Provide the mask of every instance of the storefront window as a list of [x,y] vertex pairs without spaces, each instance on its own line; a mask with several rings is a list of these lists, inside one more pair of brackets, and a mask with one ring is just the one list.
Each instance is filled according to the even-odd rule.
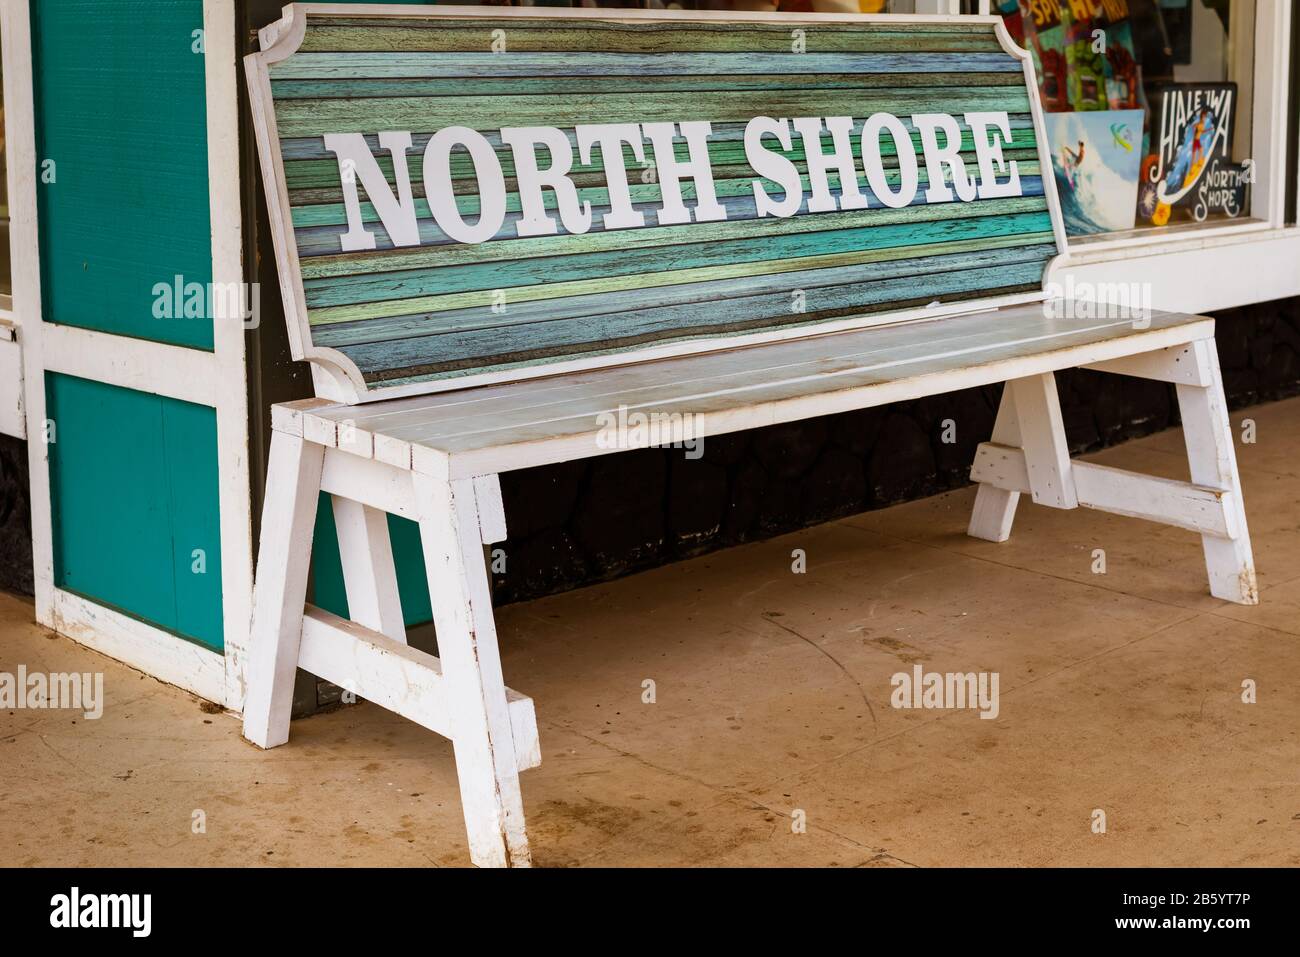
[[[1256,168],[1251,156],[1257,0],[937,0],[572,0],[572,5],[825,13],[948,14],[991,10],[1002,15],[1010,35],[1031,53],[1037,75],[1052,166],[1066,229],[1073,244],[1136,237],[1154,237],[1248,220]],[[533,0],[540,5],[571,5],[565,0]]]
[[1039,81],[1048,143],[1067,233],[1077,239],[1216,225],[1247,217],[1255,165],[1250,161],[1256,0],[993,0],[1012,36],[1032,53]]

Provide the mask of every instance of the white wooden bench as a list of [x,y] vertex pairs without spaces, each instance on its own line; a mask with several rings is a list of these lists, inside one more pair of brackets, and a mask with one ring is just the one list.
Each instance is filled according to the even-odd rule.
[[[959,297],[930,306],[906,303],[868,316],[832,314],[817,321],[735,333],[730,341],[676,337],[615,350],[517,361],[509,368],[438,368],[430,352],[430,373],[368,378],[358,357],[320,347],[298,255],[321,241],[305,226],[326,214],[300,215],[282,163],[292,147],[274,119],[304,120],[272,94],[268,65],[290,59],[315,21],[333,27],[303,49],[322,50],[340,34],[346,8],[296,8],[263,34],[263,52],[250,57],[250,79],[286,299],[299,355],[313,360],[319,397],[276,406],[256,583],[243,733],[262,748],[287,742],[294,669],[302,668],[452,739],[472,860],[479,865],[522,865],[530,862],[518,773],[541,762],[534,702],[504,685],[483,548],[508,536],[498,477],[503,472],[616,452],[604,435],[609,413],[644,411],[668,416],[673,432],[653,438],[666,444],[1006,381],[992,440],[979,447],[971,475],[980,484],[968,533],[995,542],[1008,538],[1020,493],[1053,508],[1089,507],[1181,527],[1202,535],[1211,594],[1240,604],[1257,601],[1252,557],[1210,318],[1157,312],[1109,318],[1058,318],[1079,313],[1068,303],[1048,303],[1044,289]],[[1175,383],[1187,441],[1191,483],[1070,461],[1053,373],[1075,366]],[[386,519],[389,512],[419,522],[439,652],[437,658],[407,646]],[[332,495],[351,622],[305,603],[315,512],[320,491]],[[459,22],[499,23],[504,10],[396,8],[378,15],[345,22],[369,33],[339,48],[388,52],[413,49],[409,29]],[[847,17],[797,21],[810,29],[857,29],[868,51],[878,39],[907,46],[896,19]],[[569,31],[610,22],[665,25],[652,15],[620,11],[579,16],[565,10],[563,19],[536,12],[528,24],[561,25]],[[959,48],[959,36],[940,19],[905,21]],[[327,58],[288,75],[297,80],[317,69],[356,79]],[[793,21],[755,16],[726,24],[757,29]],[[1058,241],[1060,221],[1048,175],[1043,190]],[[1003,48],[1007,44],[994,20],[976,20]],[[723,18],[691,15],[710,27]],[[1030,82],[1030,114],[1040,120]],[[395,245],[374,255],[401,255]]]

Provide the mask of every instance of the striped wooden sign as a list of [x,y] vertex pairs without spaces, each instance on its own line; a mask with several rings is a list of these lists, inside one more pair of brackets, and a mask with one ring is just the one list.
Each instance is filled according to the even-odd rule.
[[1064,243],[1042,146],[1041,114],[1025,57],[1005,35],[999,18],[811,17],[438,7],[308,6],[287,7],[286,18],[262,32],[262,51],[247,58],[251,97],[295,356],[318,363],[317,392],[346,402],[425,392],[636,359],[706,350],[1042,298],[1045,268]]

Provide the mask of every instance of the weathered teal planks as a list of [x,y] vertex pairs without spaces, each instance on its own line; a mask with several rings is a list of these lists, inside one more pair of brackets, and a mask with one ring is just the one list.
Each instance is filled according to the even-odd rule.
[[[508,353],[511,343],[523,334],[538,357],[562,356],[575,345],[595,341],[608,348],[660,337],[667,330],[688,335],[718,334],[755,328],[770,319],[789,315],[791,282],[777,290],[749,296],[730,296],[677,305],[538,322],[525,329],[498,326],[464,332],[450,331],[437,336],[365,343],[348,351],[363,371],[384,378],[396,377],[386,371],[418,368],[431,350],[430,337],[442,364],[473,363],[480,356]],[[917,261],[930,271],[920,277],[909,273],[914,264],[865,267],[843,271],[842,277],[855,283],[816,285],[816,275],[803,291],[808,311],[824,318],[872,310],[879,305],[922,304],[944,295],[970,296],[988,289],[1035,288],[1041,277],[1041,248],[1030,246],[1019,252],[1029,261],[1006,261],[1003,255],[996,264],[970,270],[960,257],[929,257]],[[708,312],[701,313],[701,304],[708,303]]]
[[978,71],[1020,74],[1022,65],[1002,53],[809,53],[771,53],[759,58],[750,53],[618,53],[594,52],[584,49],[559,53],[494,53],[486,49],[480,52],[366,53],[353,51],[330,53],[300,53],[272,70],[275,80],[312,79],[336,79],[342,81],[375,78],[445,78],[514,77],[534,80],[537,87],[544,89],[550,76],[679,76],[685,74],[707,75],[939,73],[953,75]]
[[[634,349],[645,345],[814,325],[825,320],[1035,291],[1056,248],[1022,60],[1002,47],[991,22],[701,21],[502,17],[486,11],[483,17],[310,16],[295,52],[276,57],[262,81],[274,115],[302,305],[309,341],[347,356],[368,385],[408,384]],[[632,134],[620,142],[591,140],[611,123]],[[851,117],[851,127],[835,133],[832,120],[801,127],[807,118]],[[379,135],[401,137],[399,160]],[[708,123],[706,133],[688,132],[687,123]]]
[[[734,51],[757,53],[789,53],[797,29],[804,29],[802,40],[808,52],[896,52],[915,50],[934,52],[1003,52],[988,25],[939,23],[879,24],[868,25],[840,22],[834,30],[807,30],[806,23],[773,26],[741,20],[723,23],[686,19],[683,15],[667,30],[661,24],[606,20],[519,19],[510,21],[509,49],[523,53],[582,49],[588,46],[604,51],[636,53]],[[318,22],[300,43],[301,52],[365,51],[479,51],[488,47],[495,38],[483,19],[404,19],[397,22],[371,18],[355,19],[340,17]]]
[[[901,250],[808,257],[786,261],[783,270],[767,275],[748,275],[693,284],[682,284],[656,289],[655,303],[665,306],[721,301],[759,293],[836,284],[846,271],[861,268],[868,270],[855,277],[864,281],[884,274],[869,272],[869,264],[934,256],[933,264],[946,265],[957,261],[955,256],[965,250],[979,249],[966,255],[966,261],[973,264],[993,264],[1008,251],[1040,256],[1045,250],[1024,245],[1026,235],[1018,231],[1005,237],[921,245]],[[448,331],[460,331],[548,322],[636,310],[645,307],[646,294],[639,288],[561,299],[543,299],[517,303],[503,316],[485,317],[482,307],[457,309],[325,325],[315,329],[315,340],[319,345],[339,347],[364,343],[376,344]],[[1041,244],[1051,245],[1053,233],[1047,228],[1037,235]],[[908,268],[928,265],[920,258]]]
[[[762,114],[779,117],[853,115],[845,110],[869,106],[874,111],[906,115],[911,113],[989,111],[1024,113],[1030,110],[1028,95],[1023,89],[1008,87],[975,88],[962,86],[954,93],[950,88],[861,88],[829,90],[678,90],[629,94],[601,94],[575,99],[571,93],[535,93],[458,96],[409,96],[399,88],[398,95],[387,97],[322,97],[314,100],[288,99],[277,106],[277,119],[282,137],[312,137],[332,133],[371,133],[377,128],[430,132],[448,125],[466,125],[478,130],[491,130],[503,126],[555,125],[570,126],[592,121],[605,123],[674,122],[706,110],[713,121],[743,121]],[[709,94],[702,104],[700,93]]]
[[[741,75],[710,76],[705,82],[713,90],[768,90],[775,82],[788,89],[861,89],[891,86],[903,87],[1014,86],[1023,81],[1017,73],[946,74],[940,73],[884,73],[877,76],[820,73],[751,76]],[[272,87],[278,99],[307,99],[327,97],[366,97],[399,91],[405,95],[435,96],[458,95],[493,95],[519,92],[521,84],[518,77],[499,78],[474,76],[470,78],[351,79],[345,82],[334,80],[273,80]],[[545,79],[546,90],[553,93],[641,93],[645,84],[636,75],[604,74],[554,77]],[[663,90],[699,90],[702,81],[698,75],[675,76],[670,74],[656,77],[656,86]]]
[[669,248],[655,247],[460,266],[306,281],[309,305],[319,307],[400,301],[488,289],[509,289],[585,280],[595,273],[608,280],[618,276],[648,276],[695,269],[725,270],[734,266],[740,274],[753,275],[782,270],[782,264],[803,262],[805,257],[844,252],[897,248],[937,241],[1021,234],[1027,224],[1051,231],[1045,212],[826,231],[728,241],[676,244]]

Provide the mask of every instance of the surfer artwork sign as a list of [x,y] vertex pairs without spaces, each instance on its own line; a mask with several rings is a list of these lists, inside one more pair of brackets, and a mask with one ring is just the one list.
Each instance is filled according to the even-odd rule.
[[1107,110],[1046,114],[1044,118],[1061,207],[1067,235],[1082,235],[1130,229],[1134,226],[1134,210],[1137,197],[1143,110]]
[[1250,167],[1232,161],[1232,133],[1237,89],[1234,83],[1212,84],[1179,84],[1165,88],[1161,93],[1159,126],[1153,130],[1154,154],[1146,160],[1140,216],[1154,225],[1165,225],[1173,219],[1190,219],[1200,223],[1213,213],[1236,218],[1245,209]]

